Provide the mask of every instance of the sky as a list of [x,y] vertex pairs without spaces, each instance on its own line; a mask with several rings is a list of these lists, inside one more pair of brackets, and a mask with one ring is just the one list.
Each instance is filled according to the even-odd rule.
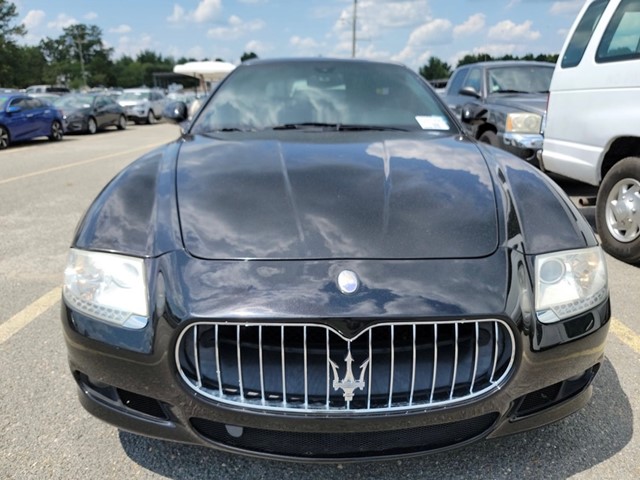
[[[102,30],[104,43],[114,49],[114,59],[127,55],[134,57],[142,50],[150,50],[173,58],[221,59],[238,65],[243,52],[254,52],[261,58],[298,57],[302,56],[351,57],[354,0],[12,0],[18,10],[17,20],[26,26],[29,33],[18,41],[22,44],[37,45],[42,38],[60,36],[64,27],[77,23],[96,25]],[[356,29],[356,57],[401,62],[416,70],[434,55],[454,67],[465,54],[488,53],[492,56],[559,53],[568,31],[585,0],[357,0]]]

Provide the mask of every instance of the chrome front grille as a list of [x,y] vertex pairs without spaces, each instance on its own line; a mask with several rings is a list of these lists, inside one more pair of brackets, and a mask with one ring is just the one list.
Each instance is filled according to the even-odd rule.
[[179,373],[188,386],[199,394],[219,402],[252,409],[319,413],[352,411],[363,412],[406,410],[455,404],[487,393],[498,387],[507,377],[514,363],[515,345],[513,333],[506,323],[499,319],[434,322],[375,324],[349,340],[328,325],[295,323],[233,323],[208,321],[193,323],[183,330],[177,343],[175,356]]

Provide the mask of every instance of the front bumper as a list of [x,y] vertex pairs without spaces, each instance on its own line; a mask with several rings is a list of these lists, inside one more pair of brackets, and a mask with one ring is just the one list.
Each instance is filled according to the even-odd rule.
[[182,442],[209,446],[236,453],[302,461],[344,461],[377,458],[391,458],[441,450],[463,445],[482,438],[500,436],[534,428],[559,420],[582,407],[591,396],[590,384],[603,358],[609,318],[609,301],[592,311],[563,323],[563,328],[545,331],[541,325],[535,335],[553,337],[562,344],[536,352],[531,346],[533,333],[522,328],[518,334],[519,354],[511,377],[503,387],[490,394],[461,405],[407,412],[391,412],[361,415],[352,413],[311,415],[307,413],[282,413],[236,408],[204,398],[188,388],[178,373],[174,356],[175,344],[180,330],[171,319],[159,318],[156,325],[153,353],[148,354],[129,352],[86,337],[76,330],[83,319],[63,305],[62,314],[71,370],[80,388],[80,402],[92,414],[122,429],[149,436]]
[[498,135],[504,149],[516,155],[534,166],[538,166],[537,152],[542,149],[543,143],[543,138],[542,134],[524,134],[506,132],[497,134]]

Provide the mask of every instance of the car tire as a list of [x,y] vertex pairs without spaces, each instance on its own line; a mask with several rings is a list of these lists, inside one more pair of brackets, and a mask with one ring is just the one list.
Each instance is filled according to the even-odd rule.
[[498,147],[498,139],[496,134],[492,131],[488,130],[488,131],[483,132],[480,136],[478,140],[483,143],[485,143],[495,147]]
[[625,262],[633,264],[640,263],[640,157],[627,157],[617,163],[605,176],[599,188],[596,203],[596,227],[601,239],[602,246],[609,254]]
[[11,142],[10,140],[10,136],[8,130],[4,127],[0,126],[0,150],[8,148]]
[[49,134],[48,139],[51,141],[60,141],[62,140],[64,135],[64,131],[62,125],[59,121],[55,120],[54,120],[51,125],[50,136]]
[[152,110],[149,110],[146,120],[146,123],[150,125],[156,123],[156,118]]
[[125,130],[127,127],[127,118],[123,115],[121,115],[118,120],[118,122],[116,126],[118,130]]
[[87,133],[92,135],[96,133],[97,131],[97,123],[95,119],[96,118],[90,117],[87,122]]

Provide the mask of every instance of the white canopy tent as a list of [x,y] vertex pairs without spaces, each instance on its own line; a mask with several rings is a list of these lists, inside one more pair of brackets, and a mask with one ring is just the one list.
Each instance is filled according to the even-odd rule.
[[212,61],[198,61],[196,62],[189,62],[177,65],[173,69],[174,73],[191,76],[199,79],[202,90],[208,91],[211,85],[212,84],[220,81],[235,68],[235,65],[226,62]]

